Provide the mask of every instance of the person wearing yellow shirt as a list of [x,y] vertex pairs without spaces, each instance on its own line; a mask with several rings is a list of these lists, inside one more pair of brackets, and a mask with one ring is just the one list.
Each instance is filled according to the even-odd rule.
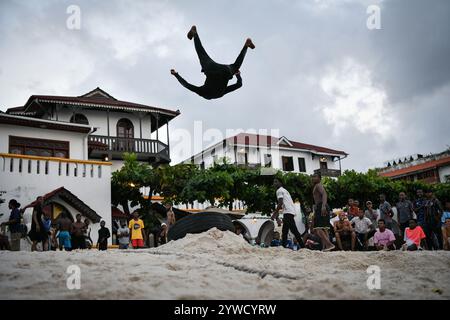
[[139,215],[137,211],[133,212],[133,217],[134,218],[129,221],[129,226],[131,237],[132,246],[134,249],[143,248],[144,246],[144,223],[140,218],[139,220]]

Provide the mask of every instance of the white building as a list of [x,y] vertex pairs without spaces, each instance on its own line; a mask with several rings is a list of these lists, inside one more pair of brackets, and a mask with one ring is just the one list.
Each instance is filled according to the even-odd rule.
[[[139,160],[154,164],[170,162],[168,124],[179,112],[117,100],[99,88],[79,97],[32,95],[23,107],[9,108],[6,113],[0,113],[0,198],[5,199],[5,203],[0,204],[1,222],[9,218],[8,200],[15,199],[23,206],[30,204],[39,196],[44,196],[45,204],[44,210],[51,212],[52,218],[57,219],[62,210],[66,210],[74,216],[79,213],[92,224],[91,237],[96,243],[100,219],[105,221],[107,226],[111,231],[111,173],[122,165],[122,153],[127,152],[135,152]],[[32,209],[28,209],[24,216],[29,218]],[[159,139],[165,138],[164,142]]]
[[323,176],[338,177],[341,173],[340,161],[349,155],[345,152],[308,144],[290,140],[285,137],[278,138],[270,136],[261,135],[246,133],[242,133],[224,140],[209,147],[184,162],[189,163],[194,163],[206,168],[211,166],[216,162],[224,158],[230,163],[253,167],[262,167],[271,168],[288,172],[293,172],[309,174],[317,172]]

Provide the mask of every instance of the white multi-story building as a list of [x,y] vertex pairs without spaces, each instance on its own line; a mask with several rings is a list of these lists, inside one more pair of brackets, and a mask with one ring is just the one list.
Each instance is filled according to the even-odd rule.
[[225,158],[230,163],[253,167],[262,167],[271,168],[288,172],[293,172],[311,174],[315,172],[319,173],[323,176],[338,177],[341,173],[341,160],[348,156],[346,152],[290,140],[283,136],[280,138],[270,136],[247,133],[241,133],[235,136],[227,138],[220,142],[215,144],[196,154],[183,162],[197,164],[206,168]]
[[[168,122],[179,114],[179,112],[117,100],[99,88],[79,97],[32,95],[23,107],[9,108],[6,113],[0,112],[0,198],[7,200],[0,205],[1,221],[5,221],[9,217],[8,200],[15,199],[24,206],[30,204],[39,196],[43,196],[45,201],[44,211],[50,212],[53,219],[57,219],[60,213],[64,210],[74,216],[79,213],[91,222],[92,229],[91,236],[95,243],[100,220],[105,220],[107,227],[111,228],[111,173],[122,165],[122,153],[127,152],[134,152],[140,161],[156,164],[170,162]],[[23,217],[29,217],[32,209],[28,209]]]

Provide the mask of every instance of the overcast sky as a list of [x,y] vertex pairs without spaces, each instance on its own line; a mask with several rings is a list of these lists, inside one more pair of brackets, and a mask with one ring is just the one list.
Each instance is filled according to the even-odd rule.
[[[375,0],[301,0],[175,1],[57,1],[32,0],[15,1],[1,0],[0,8],[0,109],[23,105],[31,94],[80,95],[98,86],[118,99],[181,110],[181,115],[171,123],[172,141],[176,146],[177,131],[187,130],[193,134],[195,121],[202,121],[203,130],[215,127],[225,134],[227,129],[277,130],[289,139],[347,151],[350,155],[343,163],[343,167],[364,171],[393,158],[412,154],[442,151],[450,146],[450,0],[379,1]],[[216,62],[232,64],[247,37],[252,37],[256,50],[249,50],[241,70],[244,85],[241,89],[218,100],[205,100],[181,87],[168,71],[173,67],[190,82],[200,85],[204,80],[192,42],[185,37],[192,24],[196,24],[206,50]],[[67,28],[67,7],[75,3],[81,10],[81,27],[78,31]],[[368,6],[373,4],[381,8],[381,29],[369,30],[366,25]],[[185,158],[175,151],[171,156],[175,164]],[[204,148],[212,142],[204,141]]]

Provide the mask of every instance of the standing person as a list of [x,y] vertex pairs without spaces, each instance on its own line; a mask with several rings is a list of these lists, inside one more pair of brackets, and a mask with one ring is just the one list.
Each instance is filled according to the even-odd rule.
[[367,217],[372,222],[372,226],[374,230],[375,229],[377,225],[378,213],[373,207],[373,205],[371,201],[367,201],[366,204],[365,217]]
[[421,249],[426,246],[426,236],[423,230],[420,226],[417,225],[417,220],[412,218],[411,218],[409,222],[409,227],[405,227],[404,238],[405,243],[403,246],[403,250],[411,251],[415,251]]
[[445,222],[441,229],[442,230],[443,244],[443,249],[448,251],[449,249],[450,251],[450,218],[446,218]]
[[425,222],[425,206],[426,200],[424,196],[424,193],[422,189],[417,189],[416,194],[416,198],[414,202],[414,210],[416,214],[418,225],[424,228]]
[[100,223],[100,228],[98,231],[98,239],[97,244],[98,248],[100,251],[104,251],[107,250],[108,240],[111,236],[109,229],[104,225],[106,224],[104,220],[103,219]]
[[330,218],[329,209],[327,201],[327,193],[321,182],[321,176],[318,174],[312,174],[312,181],[314,185],[313,191],[314,207],[314,217],[313,224],[315,233],[321,238],[323,247],[323,251],[332,251],[335,247],[330,241],[328,232],[330,228]]
[[175,225],[176,220],[175,215],[172,209],[173,205],[172,202],[167,202],[165,203],[166,213],[166,222],[169,229],[174,223]]
[[450,200],[446,200],[445,202],[445,206],[443,210],[443,213],[441,217],[441,225],[442,227],[445,223],[446,219],[450,218]]
[[404,230],[410,225],[410,219],[414,219],[414,212],[413,203],[409,200],[406,199],[406,195],[405,192],[400,192],[399,195],[399,200],[396,205],[397,210],[398,214],[398,220],[400,227],[401,233],[404,234]]
[[295,222],[296,210],[295,206],[290,194],[283,186],[282,182],[278,178],[274,178],[273,184],[276,189],[276,195],[278,203],[275,211],[272,216],[272,221],[274,218],[278,220],[278,216],[281,210],[283,214],[282,237],[282,246],[286,247],[287,243],[287,239],[289,231],[293,233],[299,244],[303,249],[304,245],[301,235],[298,230]]
[[370,232],[372,231],[373,225],[372,221],[369,218],[365,217],[365,214],[363,210],[360,210],[358,215],[359,216],[352,219],[351,222],[355,227],[356,236],[359,240],[363,246],[363,247],[366,251],[368,247],[368,240],[370,237]]
[[43,219],[43,223],[44,229],[47,234],[47,240],[48,238],[47,245],[47,249],[50,250],[52,249],[52,233],[51,229],[52,225],[51,212],[49,211],[45,212],[44,211]]
[[117,231],[117,235],[119,244],[119,249],[128,249],[129,244],[130,240],[130,231],[126,224],[126,221],[121,219],[120,226]]
[[129,222],[128,228],[130,229],[132,245],[134,249],[143,248],[144,246],[144,222],[139,218],[139,214],[136,210],[133,213],[133,218]]
[[[37,243],[42,243],[43,251],[46,251],[48,247],[47,243],[48,241],[48,235],[44,228],[43,221],[43,210],[44,198],[40,195],[33,204],[32,221],[30,231],[28,235],[32,242],[31,251],[37,251]],[[27,207],[23,208],[26,209]]]
[[86,218],[84,222],[86,227],[84,233],[85,243],[87,243],[87,245],[86,245],[88,249],[91,249],[93,245],[93,241],[91,237],[91,232],[90,221],[87,219]]
[[9,246],[11,251],[20,251],[21,227],[21,213],[19,209],[21,205],[15,199],[11,199],[8,204],[8,207],[11,211],[8,221],[1,224],[1,226],[8,226],[10,234],[10,241]]
[[428,189],[425,194],[426,198],[425,207],[425,217],[424,230],[426,235],[427,241],[428,249],[433,249],[437,250],[442,249],[443,245],[441,227],[441,217],[443,213],[443,210],[440,203],[438,199],[435,198],[431,189]]
[[394,233],[390,230],[386,228],[386,225],[384,219],[379,219],[378,222],[378,228],[374,235],[374,241],[375,249],[379,251],[380,250],[385,250],[387,251],[396,249],[394,243],[396,240]]
[[[187,36],[189,40],[194,39],[195,48],[202,68],[201,71],[205,74],[206,78],[205,83],[201,86],[196,86],[189,83],[184,79],[173,69],[171,69],[171,74],[175,76],[182,86],[206,99],[214,99],[219,98],[241,87],[242,85],[242,81],[239,70],[242,64],[248,48],[254,49],[255,47],[251,39],[247,39],[239,55],[234,63],[230,65],[218,64],[210,58],[203,47],[197,32],[196,26],[192,26]],[[228,82],[232,79],[235,74],[237,80],[236,84],[228,86]]]
[[386,198],[385,194],[380,194],[379,197],[380,203],[379,207],[380,213],[380,219],[384,219],[386,228],[392,231],[393,227],[393,213],[392,208],[390,204],[386,199]]
[[69,213],[65,210],[61,212],[60,216],[57,221],[57,226],[59,231],[58,235],[59,245],[59,249],[62,250],[71,251],[72,249],[72,245],[70,232],[72,228],[72,221],[69,217]]
[[87,227],[85,223],[80,219],[82,218],[81,214],[77,214],[76,217],[76,221],[72,224],[71,228],[72,242],[72,248],[75,249],[86,249],[86,242],[84,233],[85,233]]
[[339,220],[335,222],[334,226],[334,230],[336,239],[337,247],[338,245],[339,250],[343,250],[342,241],[345,240],[350,240],[351,242],[351,250],[353,251],[355,250],[356,236],[355,232],[352,227],[350,222],[347,218],[345,212],[340,212],[339,215]]

